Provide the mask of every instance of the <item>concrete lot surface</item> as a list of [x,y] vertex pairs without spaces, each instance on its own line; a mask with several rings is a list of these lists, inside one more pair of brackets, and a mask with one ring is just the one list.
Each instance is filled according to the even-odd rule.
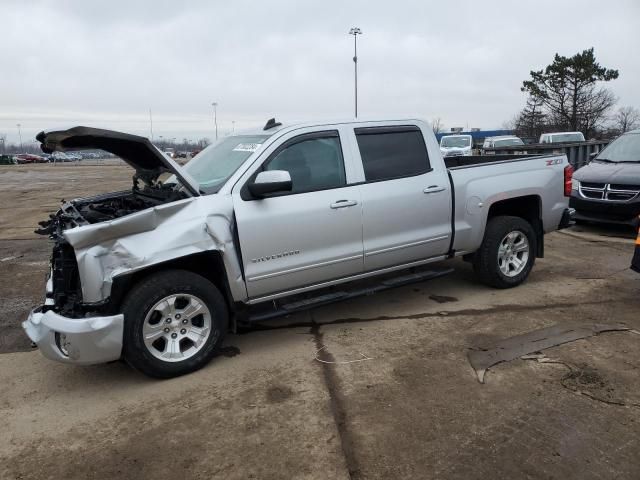
[[620,322],[640,331],[640,276],[627,269],[634,247],[630,232],[616,231],[610,238],[599,229],[583,227],[547,236],[546,257],[538,261],[528,282],[514,290],[498,291],[477,284],[468,263],[453,261],[454,275],[340,303],[264,324],[248,332],[228,336],[223,353],[202,371],[166,382],[147,379],[120,362],[92,367],[73,367],[48,361],[30,347],[18,327],[29,308],[42,300],[49,248],[46,240],[30,233],[60,199],[128,187],[132,171],[126,167],[38,166],[0,167],[0,302],[4,310],[0,323],[0,421],[0,479],[189,478],[270,479],[425,478],[452,479],[534,478],[557,479],[639,479],[640,471],[640,335],[632,332],[605,333],[544,351],[554,363],[519,359],[490,368],[484,385],[478,382],[466,356],[470,348],[490,345],[494,341],[555,324],[607,323]]

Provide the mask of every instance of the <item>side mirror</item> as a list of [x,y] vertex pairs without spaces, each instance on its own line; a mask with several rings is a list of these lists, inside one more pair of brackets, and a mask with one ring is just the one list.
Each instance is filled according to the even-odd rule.
[[270,193],[290,191],[292,190],[292,180],[288,171],[280,170],[274,170],[270,171],[261,171],[256,177],[253,183],[249,184],[248,188],[250,192],[254,197],[261,198],[266,194]]
[[593,159],[601,152],[593,152],[589,154],[589,156],[592,160]]

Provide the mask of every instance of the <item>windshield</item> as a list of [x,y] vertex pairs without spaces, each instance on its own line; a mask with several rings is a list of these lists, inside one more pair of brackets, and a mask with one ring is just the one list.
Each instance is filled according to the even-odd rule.
[[183,167],[199,184],[201,190],[206,193],[216,193],[226,181],[244,162],[249,156],[259,148],[269,135],[240,135],[228,137],[215,144],[208,147],[201,152]]
[[550,143],[576,142],[580,142],[584,141],[584,137],[582,133],[567,133],[563,134],[555,134],[550,136]]
[[523,141],[519,138],[507,138],[509,139],[504,139],[494,140],[494,146],[497,147],[511,146],[518,145],[524,145]]
[[619,137],[611,143],[597,156],[596,160],[603,160],[617,162],[640,162],[640,134],[626,134]]
[[453,147],[460,148],[468,147],[471,145],[471,141],[470,137],[464,136],[446,136],[441,138],[441,147],[445,147],[449,148]]

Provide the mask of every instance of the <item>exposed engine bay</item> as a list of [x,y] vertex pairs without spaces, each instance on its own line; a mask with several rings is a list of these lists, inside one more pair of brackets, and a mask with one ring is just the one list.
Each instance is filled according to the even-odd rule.
[[52,302],[51,309],[73,316],[80,316],[84,314],[82,303],[82,295],[77,263],[73,249],[63,237],[62,232],[67,229],[111,220],[122,217],[162,204],[186,198],[187,194],[178,189],[178,185],[154,183],[150,186],[146,185],[140,188],[136,178],[132,190],[109,193],[91,197],[62,202],[61,208],[47,220],[39,222],[40,227],[35,233],[49,236],[53,241],[53,249],[51,259]]
[[139,188],[137,181],[131,191],[116,192],[85,198],[78,199],[67,202],[63,200],[61,208],[56,214],[51,215],[50,219],[39,223],[42,228],[35,232],[44,235],[50,235],[55,234],[58,227],[62,227],[62,231],[69,228],[106,221],[121,217],[162,204],[186,198],[188,197],[184,192],[178,189],[176,184],[165,184],[157,183]]

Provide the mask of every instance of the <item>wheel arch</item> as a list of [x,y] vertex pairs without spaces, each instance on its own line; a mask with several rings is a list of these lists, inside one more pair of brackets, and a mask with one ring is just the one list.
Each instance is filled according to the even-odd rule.
[[541,258],[544,256],[544,231],[542,219],[542,201],[539,195],[526,195],[497,201],[491,204],[487,217],[487,223],[492,218],[499,216],[514,216],[522,218],[531,224],[536,234],[536,257]]
[[176,269],[189,271],[197,274],[210,281],[217,287],[224,298],[230,313],[230,328],[235,329],[235,313],[239,310],[238,305],[234,302],[227,275],[221,251],[211,250],[176,258],[148,266],[142,269],[115,276],[113,280],[109,302],[109,310],[115,312],[119,310],[128,291],[135,285],[150,275],[165,270]]

